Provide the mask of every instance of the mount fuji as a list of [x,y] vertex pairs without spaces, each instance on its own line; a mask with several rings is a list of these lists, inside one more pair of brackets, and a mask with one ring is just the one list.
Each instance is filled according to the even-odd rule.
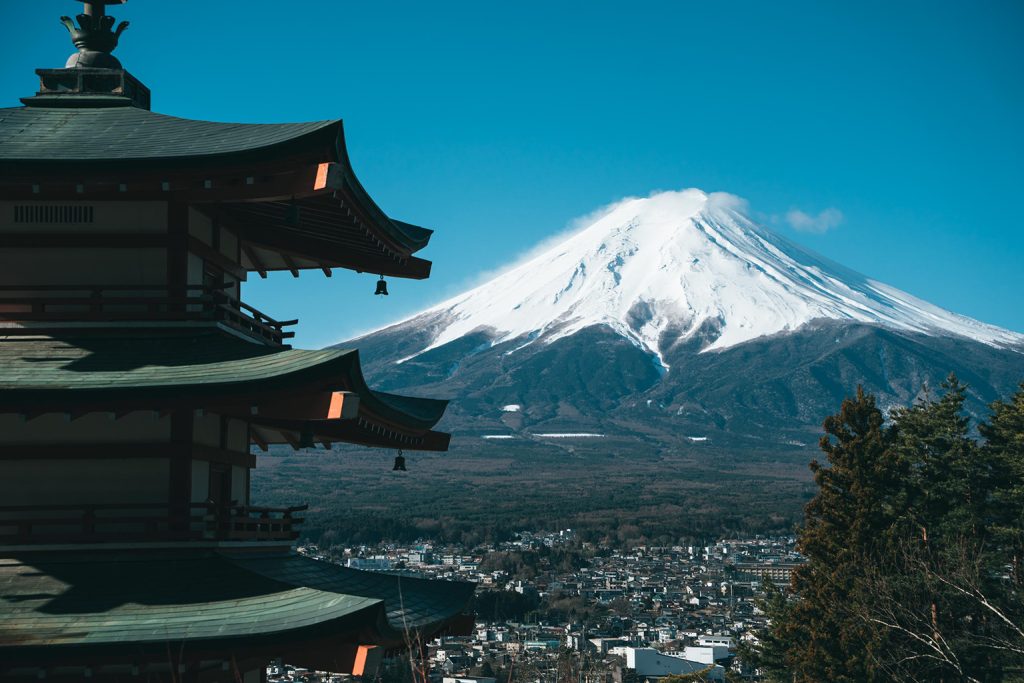
[[887,407],[906,405],[953,371],[969,385],[969,409],[982,415],[986,403],[1011,391],[1024,376],[1024,336],[945,310],[816,255],[749,219],[742,201],[731,195],[691,189],[623,200],[593,215],[582,229],[479,286],[405,320],[341,345],[359,347],[365,370],[382,389],[454,397],[446,426],[464,438],[569,442],[600,438],[662,449],[722,447],[793,450],[814,442],[822,421],[860,383]]

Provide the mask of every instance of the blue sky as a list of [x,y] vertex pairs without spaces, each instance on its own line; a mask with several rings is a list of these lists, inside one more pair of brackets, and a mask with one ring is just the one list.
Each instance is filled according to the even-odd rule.
[[[372,297],[373,277],[344,272],[251,279],[245,299],[276,318],[301,318],[297,345],[321,346],[406,315],[458,292],[584,214],[624,196],[688,187],[738,194],[775,229],[836,261],[949,309],[1024,332],[1024,231],[1017,207],[1024,181],[1024,8],[1020,1],[700,2],[354,2],[309,0],[291,3],[231,0],[162,2],[135,0],[110,12],[133,23],[117,52],[124,65],[153,90],[154,110],[194,119],[264,122],[344,118],[350,155],[363,184],[390,215],[438,230],[423,256],[434,261],[434,276],[425,282],[392,280],[390,297]],[[12,106],[35,89],[34,67],[59,67],[73,48],[57,17],[81,11],[71,0],[38,0],[4,7],[10,30],[0,70],[0,106]]]

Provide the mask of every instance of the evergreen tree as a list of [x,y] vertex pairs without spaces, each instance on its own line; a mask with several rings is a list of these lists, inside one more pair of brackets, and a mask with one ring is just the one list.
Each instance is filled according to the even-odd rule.
[[[810,465],[820,492],[805,507],[805,523],[799,534],[798,548],[808,562],[794,573],[792,587],[800,599],[782,608],[778,600],[768,606],[772,625],[764,640],[770,643],[786,643],[785,663],[795,681],[865,682],[875,680],[869,654],[878,647],[878,633],[848,607],[861,603],[859,579],[880,533],[891,525],[895,507],[884,484],[900,474],[888,450],[884,418],[873,398],[858,387],[856,397],[844,400],[839,413],[826,419],[820,446],[828,460],[828,467],[815,460]],[[754,661],[779,676],[777,656]]]
[[943,539],[952,539],[962,532],[980,540],[987,528],[985,522],[986,511],[990,504],[988,495],[993,485],[991,468],[980,456],[976,442],[970,436],[970,422],[963,409],[967,388],[952,374],[942,385],[943,391],[939,398],[922,400],[911,407],[893,410],[890,438],[892,451],[901,464],[899,471],[905,477],[896,484],[906,492],[901,511],[896,511],[900,523],[892,530],[897,534],[915,533],[919,535],[923,544],[933,548]]
[[790,601],[770,592],[764,605],[772,623],[750,659],[774,680],[813,681],[1004,681],[1005,672],[1024,667],[1024,605],[1021,576],[1024,553],[1024,386],[1010,401],[993,403],[991,420],[979,427],[987,442],[982,446],[972,437],[970,421],[962,411],[967,388],[951,375],[938,398],[925,397],[909,408],[894,410],[888,427],[872,398],[859,389],[855,398],[845,400],[839,413],[826,419],[821,446],[829,465],[810,464],[820,491],[807,506],[798,545],[808,562],[794,574]]
[[1003,549],[1010,571],[1010,577],[1017,590],[1024,590],[1024,381],[1008,402],[998,401],[991,404],[991,416],[987,422],[979,425],[979,430],[986,440],[983,451],[993,470],[992,515],[991,532],[996,543]]
[[773,620],[769,628],[758,634],[758,642],[754,645],[742,640],[737,649],[737,656],[745,671],[759,669],[769,683],[785,683],[793,679],[786,661],[789,642],[781,637],[780,631],[770,627],[779,624],[789,623],[790,618],[788,613],[791,605],[784,591],[769,581],[764,587],[765,595],[758,603],[759,608]]

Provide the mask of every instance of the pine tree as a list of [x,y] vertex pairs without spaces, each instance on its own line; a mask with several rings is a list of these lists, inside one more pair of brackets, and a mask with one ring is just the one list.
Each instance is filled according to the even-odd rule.
[[993,471],[970,434],[970,422],[963,409],[967,388],[950,374],[939,397],[922,399],[910,407],[893,411],[890,433],[891,451],[906,476],[901,483],[903,503],[885,537],[887,560],[871,580],[871,590],[899,603],[869,612],[877,622],[886,626],[890,635],[878,659],[882,666],[911,680],[958,681],[968,677],[985,681],[983,672],[990,667],[988,654],[974,646],[977,629],[983,625],[969,600],[940,581],[968,557],[980,559],[987,539]]
[[787,661],[788,641],[783,636],[784,630],[771,627],[789,623],[790,619],[789,612],[791,604],[784,591],[769,581],[764,587],[765,595],[757,603],[760,608],[772,621],[767,629],[758,634],[758,643],[752,644],[744,641],[739,644],[737,655],[745,670],[756,668],[760,670],[768,683],[786,683],[792,679]]
[[986,565],[989,578],[979,590],[986,598],[991,632],[985,635],[1004,646],[996,650],[1006,667],[1024,671],[1024,381],[1018,391],[1007,401],[996,401],[990,405],[991,415],[988,421],[978,426],[986,441],[981,450],[991,467],[993,486],[989,519],[990,558]]
[[908,475],[902,484],[907,496],[904,509],[899,512],[900,523],[894,531],[904,533],[910,530],[920,535],[923,544],[934,547],[938,538],[952,539],[960,532],[979,539],[986,529],[985,514],[989,506],[988,493],[993,486],[991,469],[979,454],[977,444],[970,435],[970,422],[963,409],[967,388],[952,374],[942,385],[942,394],[936,399],[925,399],[908,408],[898,409],[892,412],[891,446],[893,453],[901,464],[900,471]]
[[888,427],[873,398],[859,389],[855,398],[845,400],[839,413],[826,419],[821,446],[829,464],[811,463],[819,492],[807,506],[798,545],[808,562],[794,573],[791,600],[770,594],[764,605],[772,623],[749,659],[768,673],[771,681],[977,681],[983,683],[1006,680],[1003,672],[1024,667],[1024,591],[1021,584],[1024,553],[1024,386],[1010,401],[993,403],[991,420],[979,427],[987,442],[979,446],[963,409],[967,388],[951,375],[937,398],[926,395],[909,408],[894,410]]
[[[870,653],[878,647],[878,634],[850,607],[864,601],[858,594],[865,563],[870,561],[876,539],[892,522],[894,508],[885,483],[899,475],[889,453],[883,415],[871,397],[859,386],[855,397],[844,401],[838,414],[826,419],[820,446],[828,460],[828,467],[814,460],[810,466],[820,490],[805,508],[805,523],[799,534],[798,548],[808,562],[794,573],[792,587],[799,598],[784,608],[768,606],[772,627],[766,636],[770,642],[786,642],[785,662],[795,681],[865,682],[875,680]],[[757,664],[772,668],[773,663],[757,660]]]
[[993,514],[991,532],[995,541],[1003,550],[1010,569],[1011,580],[1018,590],[1024,590],[1024,381],[1008,402],[996,401],[990,405],[991,415],[988,421],[979,425],[979,430],[986,440],[983,451],[993,470],[994,489],[992,495]]

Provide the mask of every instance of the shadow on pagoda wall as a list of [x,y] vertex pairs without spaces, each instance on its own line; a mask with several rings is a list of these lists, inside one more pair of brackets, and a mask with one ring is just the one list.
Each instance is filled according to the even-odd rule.
[[[40,367],[59,367],[62,372],[89,373],[123,372],[144,368],[202,366],[204,362],[219,363],[229,360],[244,360],[270,355],[281,349],[249,343],[232,336],[184,330],[173,333],[148,334],[143,330],[130,334],[120,334],[116,337],[95,335],[79,332],[54,332],[47,335],[54,342],[50,343],[37,339],[25,340],[20,357],[21,362]],[[5,342],[17,344],[17,338]]]

